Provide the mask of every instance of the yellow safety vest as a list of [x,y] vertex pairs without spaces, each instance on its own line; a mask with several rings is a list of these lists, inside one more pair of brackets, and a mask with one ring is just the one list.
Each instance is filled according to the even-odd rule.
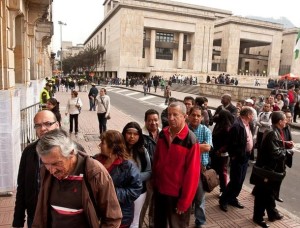
[[40,97],[40,104],[47,104],[43,102],[43,94],[46,93],[46,96],[47,100],[50,99],[50,95],[48,90],[44,88],[43,89],[41,92]]

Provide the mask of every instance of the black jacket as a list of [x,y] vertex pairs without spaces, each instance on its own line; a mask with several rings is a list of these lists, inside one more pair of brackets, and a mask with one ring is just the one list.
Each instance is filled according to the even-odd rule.
[[28,217],[33,219],[35,211],[38,195],[38,186],[39,164],[39,160],[38,155],[36,151],[36,147],[38,140],[25,148],[23,152],[21,157],[18,175],[17,184],[17,190],[13,222],[12,227],[23,227],[25,220],[25,211],[27,210]]
[[258,154],[256,165],[260,167],[266,167],[271,170],[273,170],[280,173],[285,172],[285,162],[287,149],[284,147],[279,131],[280,130],[273,126],[272,130],[270,130],[264,133],[263,140],[261,146],[261,150],[264,152]]
[[243,163],[247,160],[246,151],[247,139],[247,135],[245,127],[241,119],[242,118],[236,118],[236,119],[231,128],[228,135],[229,137],[228,150],[230,158],[235,157],[239,162]]

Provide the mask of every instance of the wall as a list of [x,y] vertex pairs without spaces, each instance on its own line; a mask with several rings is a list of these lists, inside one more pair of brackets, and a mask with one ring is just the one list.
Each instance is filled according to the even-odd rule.
[[266,97],[270,95],[271,90],[266,88],[254,88],[237,86],[233,86],[214,84],[200,83],[200,94],[205,96],[212,97],[216,97],[220,98],[223,94],[227,94],[225,93],[231,94],[232,98],[232,100],[237,100],[246,99],[252,96],[254,96],[258,97],[262,95],[262,96]]

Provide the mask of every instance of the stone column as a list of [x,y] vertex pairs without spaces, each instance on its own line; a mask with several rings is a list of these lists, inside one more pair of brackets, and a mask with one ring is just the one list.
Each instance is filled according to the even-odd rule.
[[280,60],[281,52],[281,48],[282,34],[283,33],[279,32],[274,35],[273,36],[272,42],[270,45],[270,49],[268,63],[268,70],[267,75],[270,76],[278,75],[279,71]]
[[155,62],[155,55],[156,51],[155,48],[156,34],[156,30],[151,30],[150,46],[150,59],[149,63],[150,67],[153,67]]
[[[221,59],[227,59],[227,67],[226,71],[230,74],[236,74],[238,71],[238,61],[239,57],[240,41],[240,30],[237,25],[232,24],[224,27],[224,35],[222,39],[221,55]],[[222,71],[224,71],[223,68]]]
[[178,69],[181,69],[182,67],[183,50],[183,48],[184,35],[183,33],[179,33],[178,53],[177,66]]

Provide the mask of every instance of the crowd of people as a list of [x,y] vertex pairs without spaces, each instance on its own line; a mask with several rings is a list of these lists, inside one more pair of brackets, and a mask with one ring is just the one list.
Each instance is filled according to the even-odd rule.
[[[106,127],[111,108],[111,101],[104,88],[97,89],[94,83],[88,93],[89,103],[89,111],[97,111],[100,138],[99,151],[92,157],[87,154],[84,148],[70,137],[73,132],[78,133],[78,120],[83,104],[76,90],[71,89],[71,96],[68,100],[65,115],[69,115],[69,134],[60,128],[62,119],[59,109],[59,102],[49,92],[47,83],[40,96],[41,100],[45,103],[34,118],[34,127],[38,136],[38,140],[27,146],[22,154],[19,170],[13,227],[23,227],[26,219],[28,227],[65,227],[76,224],[76,227],[100,227],[116,227],[127,228],[142,227],[146,216],[150,227],[169,228],[188,228],[192,209],[194,210],[195,226],[199,228],[206,223],[205,196],[201,174],[204,170],[212,168],[218,173],[220,182],[219,206],[222,211],[228,212],[228,205],[242,209],[244,206],[238,199],[251,158],[257,168],[265,168],[284,175],[286,166],[291,167],[288,157],[292,152],[294,145],[288,125],[296,109],[297,94],[292,87],[289,94],[289,103],[285,105],[283,97],[274,90],[268,98],[260,98],[258,102],[252,97],[233,105],[230,94],[224,94],[221,98],[221,103],[213,115],[208,108],[208,98],[187,96],[182,103],[171,96],[171,91],[166,89],[166,108],[161,114],[155,109],[146,110],[144,117],[144,126],[140,126],[137,122],[128,122],[120,132]],[[256,173],[251,174],[251,183],[255,186],[252,193],[255,195],[253,221],[261,227],[269,227],[263,217],[266,210],[270,222],[284,218],[276,208],[275,200],[283,202],[280,196],[280,187],[283,179],[262,178]],[[254,148],[257,148],[256,162],[254,158]],[[214,125],[213,130],[208,127]]]

